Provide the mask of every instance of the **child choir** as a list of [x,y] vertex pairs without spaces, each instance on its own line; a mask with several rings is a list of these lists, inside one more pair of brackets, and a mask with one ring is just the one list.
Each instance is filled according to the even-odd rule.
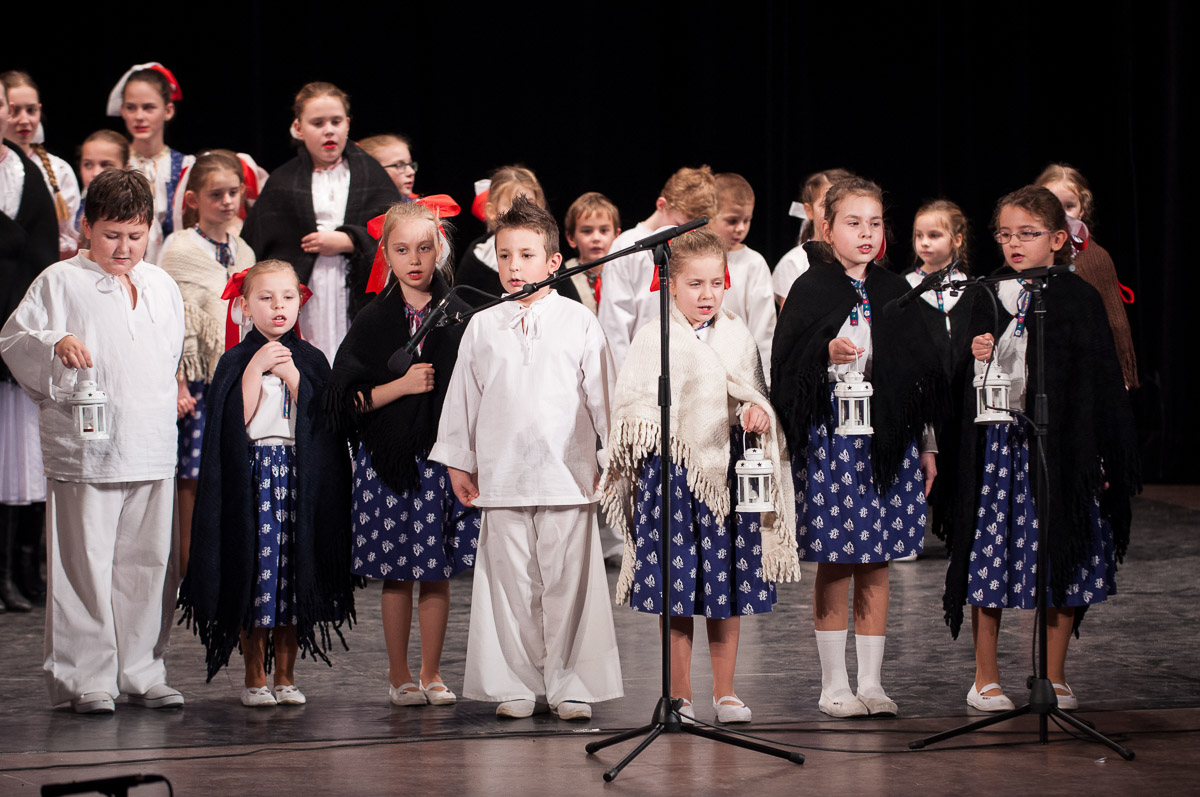
[[[1002,609],[1032,607],[1039,520],[1050,520],[1050,675],[1063,708],[1079,704],[1064,674],[1067,643],[1087,607],[1109,596],[1129,535],[1129,499],[1140,485],[1128,395],[1138,378],[1111,260],[1089,238],[1091,192],[1079,171],[1059,164],[998,203],[991,227],[1013,281],[952,292],[933,288],[911,303],[896,301],[932,272],[969,275],[967,218],[953,201],[928,201],[912,221],[913,270],[901,278],[885,265],[884,195],[876,184],[838,168],[807,177],[793,212],[805,219],[798,244],[774,266],[746,244],[756,197],[744,176],[683,167],[665,182],[648,217],[623,231],[618,207],[594,191],[572,203],[561,231],[579,256],[565,262],[540,179],[520,164],[496,168],[473,203],[488,232],[453,254],[452,199],[416,193],[412,141],[392,132],[351,140],[349,95],[330,83],[308,83],[293,102],[296,156],[268,177],[249,156],[220,149],[185,156],[163,140],[183,90],[167,67],[148,62],[123,74],[108,102],[129,135],[101,129],[82,143],[78,169],[44,150],[39,89],[25,72],[0,74],[0,259],[5,275],[0,377],[0,610],[29,610],[13,583],[14,547],[30,536],[24,507],[45,500],[50,580],[44,666],[52,704],[111,713],[119,696],[152,709],[183,705],[184,696],[168,685],[163,653],[176,600],[204,645],[209,680],[239,647],[246,667],[241,703],[252,708],[305,703],[296,681],[296,653],[329,659],[355,620],[354,587],[379,579],[392,705],[452,705],[458,698],[440,671],[453,576],[474,568],[463,694],[512,719],[547,710],[572,721],[625,694],[604,564],[620,563],[616,602],[650,614],[672,613],[673,694],[695,718],[690,669],[694,617],[705,617],[713,673],[712,710],[719,723],[749,723],[752,711],[733,689],[741,618],[772,612],[780,584],[812,575],[821,711],[834,716],[896,716],[901,710],[883,689],[889,562],[915,559],[929,530],[951,550],[943,610],[956,637],[969,604],[978,665],[966,702],[981,711],[1008,709],[995,658]],[[992,368],[1009,375],[1014,410],[1045,391],[1056,425],[1049,465],[1056,506],[1043,519],[1032,491],[1030,435],[1021,423],[975,426],[973,377]],[[1037,384],[1026,269],[1073,261],[1088,261],[1084,277],[1058,276],[1045,384]],[[648,252],[625,256],[533,293],[526,286],[703,215],[710,226],[675,238],[668,285],[659,285]],[[774,468],[770,513],[738,512],[734,467],[750,440]],[[662,474],[658,373],[660,290],[669,291],[673,398],[670,473]],[[835,386],[853,371],[873,383],[873,437],[839,432]],[[111,434],[101,441],[80,436],[74,406],[86,379],[106,392]],[[410,344],[436,304],[465,315],[492,295],[521,295]],[[851,689],[844,654],[852,615],[857,653],[857,689]],[[387,369],[390,355],[408,344],[416,358],[402,375]],[[407,658],[415,607],[422,645],[419,670]],[[659,515],[662,477],[672,492],[672,516]],[[663,534],[671,537],[671,560],[661,560]]]

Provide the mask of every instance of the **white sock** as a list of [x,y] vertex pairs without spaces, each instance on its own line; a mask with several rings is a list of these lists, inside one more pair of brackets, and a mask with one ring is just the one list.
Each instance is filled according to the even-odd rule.
[[875,636],[861,635],[855,634],[858,664],[857,683],[859,694],[865,694],[875,696],[884,696],[884,692],[881,683],[881,668],[884,655],[886,635]]
[[822,672],[822,692],[831,696],[844,692],[850,692],[845,657],[846,642],[848,629],[831,631],[815,631]]

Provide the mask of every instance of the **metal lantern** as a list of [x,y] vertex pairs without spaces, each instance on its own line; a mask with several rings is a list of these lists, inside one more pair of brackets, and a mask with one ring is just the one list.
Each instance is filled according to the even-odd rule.
[[873,393],[873,388],[860,371],[849,371],[836,384],[834,390],[837,406],[838,426],[834,429],[835,434],[844,436],[859,435],[873,435],[870,413],[870,398]]
[[107,407],[108,397],[103,391],[99,389],[96,382],[91,380],[84,380],[77,383],[76,387],[69,399],[72,411],[75,432],[78,437],[85,440],[105,440],[109,438]]
[[1013,422],[1013,416],[1005,409],[1009,407],[1011,379],[1000,370],[990,369],[990,373],[976,375],[973,380],[973,385],[976,391],[977,403],[977,414],[975,424],[993,425]]
[[772,489],[773,467],[771,462],[765,459],[763,448],[744,448],[743,458],[734,465],[737,478],[737,503],[734,511],[741,513],[754,513],[773,512],[773,507],[770,498]]

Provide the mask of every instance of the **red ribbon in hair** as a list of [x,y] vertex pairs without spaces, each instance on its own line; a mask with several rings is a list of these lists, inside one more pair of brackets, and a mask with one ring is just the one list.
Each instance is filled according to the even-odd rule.
[[[227,350],[240,343],[239,325],[233,321],[232,313],[235,299],[242,296],[244,282],[249,269],[246,268],[230,277],[221,295],[221,299],[228,302],[227,310],[225,350]],[[311,298],[312,292],[303,284],[299,285],[301,308]],[[296,329],[298,336],[303,337],[300,329],[299,320],[297,320]]]
[[152,64],[149,68],[159,72],[166,80],[170,89],[170,101],[181,101],[183,97],[178,81],[170,70],[161,64]]
[[239,162],[241,165],[245,188],[243,202],[239,203],[238,213],[238,217],[244,220],[246,216],[246,207],[245,200],[253,201],[258,198],[260,189],[258,182],[258,176],[256,172],[247,161],[239,157]]
[[[386,214],[382,214],[368,221],[367,228],[370,235],[378,241],[377,250],[372,265],[371,274],[365,292],[380,294],[386,285],[388,268],[383,249],[382,233]],[[457,216],[462,208],[447,194],[434,194],[416,199],[414,203],[426,206],[433,211],[435,218],[439,220],[438,227],[440,233],[445,236],[445,229],[440,223],[440,219]]]

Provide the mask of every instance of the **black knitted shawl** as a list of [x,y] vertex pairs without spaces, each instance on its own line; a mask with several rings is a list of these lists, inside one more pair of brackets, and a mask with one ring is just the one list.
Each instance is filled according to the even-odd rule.
[[[4,324],[21,301],[32,282],[45,268],[59,260],[57,216],[53,200],[36,165],[14,144],[4,141],[9,148],[8,157],[16,157],[24,163],[24,180],[20,205],[14,219],[0,212],[0,325]],[[11,374],[4,362],[0,358],[0,380],[13,382]]]
[[[1096,290],[1074,274],[1053,278],[1045,292],[1046,316],[1045,376],[1049,421],[1046,449],[1050,509],[1038,506],[1040,544],[1048,546],[1051,599],[1057,605],[1065,601],[1065,589],[1090,550],[1092,531],[1087,509],[1094,496],[1101,495],[1101,515],[1111,523],[1117,560],[1121,562],[1128,547],[1131,520],[1130,497],[1141,489],[1134,420],[1102,301]],[[941,448],[941,473],[953,482],[953,489],[938,490],[933,511],[937,534],[946,540],[950,558],[943,601],[946,622],[955,638],[961,628],[982,471],[984,429],[973,424],[976,410],[970,339],[985,332],[1002,333],[1012,318],[999,303],[999,325],[994,327],[993,306],[981,286],[959,301],[970,306],[966,348],[957,352],[954,383],[959,406],[957,422],[948,422]],[[1037,330],[1031,314],[1028,329],[1026,404],[1032,412],[1033,398],[1039,391],[1037,379]],[[1036,491],[1041,468],[1031,448],[1030,483]],[[1076,631],[1085,610],[1075,609]]]
[[[253,355],[268,341],[257,329],[251,329],[244,340],[221,357],[208,390],[202,461],[192,527],[189,569],[181,588],[179,604],[184,610],[183,621],[191,625],[205,646],[208,681],[226,664],[242,630],[251,627],[257,560],[257,485],[252,483],[253,447],[245,430],[241,378]],[[345,646],[340,626],[354,622],[353,579],[350,570],[350,461],[344,438],[329,429],[323,418],[323,395],[330,372],[326,357],[316,348],[299,338],[293,329],[279,340],[290,350],[301,377],[295,431],[296,498],[291,553],[296,594],[297,634],[301,653],[328,662],[332,629]]]
[[[910,288],[904,279],[873,262],[866,271],[865,288],[872,305],[873,395],[871,400],[873,428],[872,460],[875,482],[882,489],[894,483],[907,448],[927,423],[935,423],[944,412],[947,383],[927,327],[920,319],[918,301],[901,310],[893,303]],[[827,246],[811,241],[805,245],[811,268],[793,283],[776,327],[772,351],[771,398],[793,452],[806,451],[809,426],[818,421],[833,422],[828,393],[828,347],[859,297],[841,265],[830,257]]]
[[[435,441],[446,390],[457,359],[459,346],[465,325],[460,324],[432,329],[424,340],[421,353],[414,361],[433,364],[435,374],[435,386],[432,392],[405,396],[378,409],[372,409],[369,392],[374,388],[398,377],[386,367],[389,357],[410,340],[403,291],[394,283],[363,309],[355,319],[337,354],[325,399],[327,416],[338,432],[351,439],[356,449],[360,441],[370,453],[373,467],[387,486],[399,494],[420,484],[415,458],[425,459]],[[432,290],[431,307],[442,299],[449,290],[442,275],[435,274]],[[447,308],[448,313],[466,312],[469,306],[456,296]]]
[[[249,211],[241,236],[253,249],[259,259],[281,259],[292,264],[303,284],[309,281],[317,255],[302,251],[301,238],[317,229],[312,197],[313,163],[306,149],[299,147],[296,157],[274,170],[261,194]],[[391,205],[401,201],[399,193],[382,166],[353,142],[348,142],[343,154],[350,171],[350,187],[343,224],[338,231],[348,234],[354,244],[354,251],[348,254],[347,285],[350,294],[349,319],[353,318],[373,297],[365,292],[378,242],[367,231],[368,220],[386,212]]]

